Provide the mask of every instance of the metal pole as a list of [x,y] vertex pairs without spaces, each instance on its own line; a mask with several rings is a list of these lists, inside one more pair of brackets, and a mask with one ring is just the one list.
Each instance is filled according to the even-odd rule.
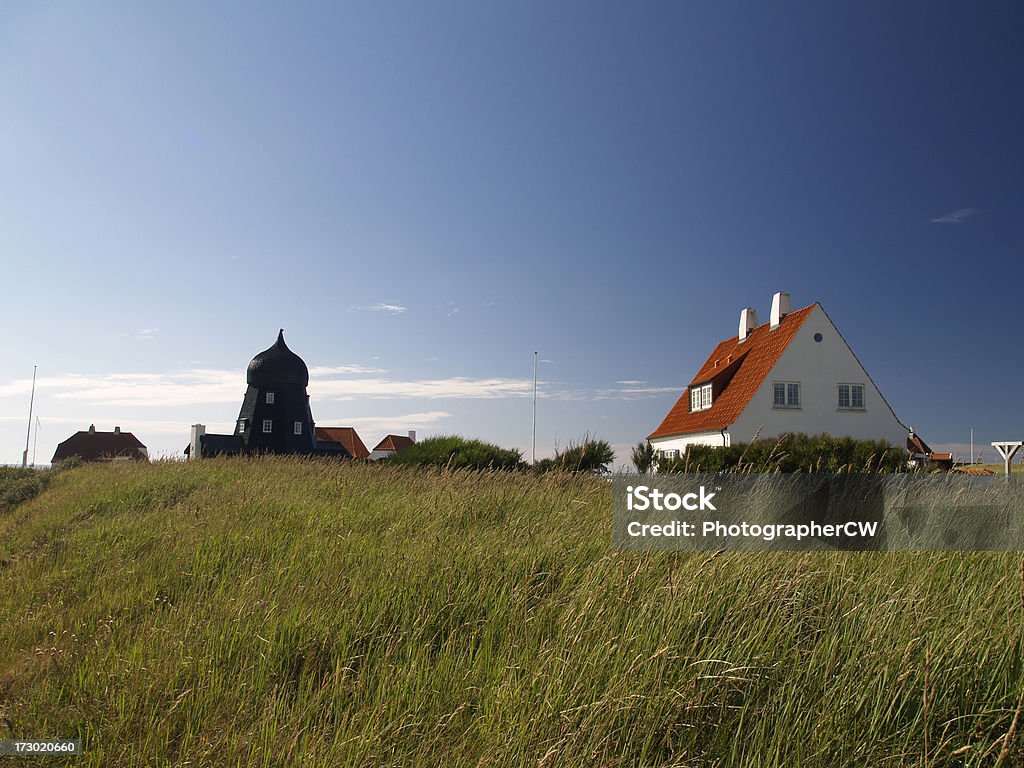
[[40,421],[37,416],[35,422],[36,428],[35,433],[33,437],[33,445],[32,464],[33,469],[36,462],[36,453],[38,434],[39,429],[40,425]]
[[536,464],[536,416],[537,394],[537,374],[538,352],[535,350],[534,357],[534,377],[533,400],[533,418],[532,441],[532,463]]
[[972,466],[975,463],[974,454],[974,440],[973,427],[971,430],[971,460],[970,462]]
[[28,429],[26,437],[26,441],[25,450],[23,454],[23,460],[22,467],[26,469],[28,461],[28,453],[32,427],[32,416],[34,401],[34,391],[35,387],[37,366],[34,365],[32,387],[32,391],[30,401],[30,409],[28,423]]

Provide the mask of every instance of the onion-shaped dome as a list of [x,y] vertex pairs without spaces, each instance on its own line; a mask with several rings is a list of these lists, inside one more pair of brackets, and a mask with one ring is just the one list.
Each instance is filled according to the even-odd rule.
[[262,389],[284,385],[297,384],[307,388],[309,377],[307,366],[302,359],[288,348],[284,341],[282,328],[274,345],[255,356],[248,365],[247,374],[247,384]]

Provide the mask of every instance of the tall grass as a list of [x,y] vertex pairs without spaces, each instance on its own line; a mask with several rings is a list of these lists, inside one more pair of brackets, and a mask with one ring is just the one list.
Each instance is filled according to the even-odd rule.
[[0,737],[82,738],[85,755],[69,759],[82,766],[430,766],[708,766],[1019,765],[1024,758],[1018,737],[1006,739],[1022,696],[1022,581],[1016,555],[890,554],[697,555],[611,553],[609,485],[601,480],[557,474],[449,472],[276,458],[83,467],[57,475],[42,495],[0,516]]

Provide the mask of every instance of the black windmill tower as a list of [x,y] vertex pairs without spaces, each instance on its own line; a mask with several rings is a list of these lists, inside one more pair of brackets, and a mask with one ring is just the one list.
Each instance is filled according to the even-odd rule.
[[284,340],[282,328],[274,345],[255,356],[247,367],[247,389],[240,411],[235,432],[247,453],[314,453],[317,444],[307,391],[309,377],[308,368],[302,359],[288,348]]

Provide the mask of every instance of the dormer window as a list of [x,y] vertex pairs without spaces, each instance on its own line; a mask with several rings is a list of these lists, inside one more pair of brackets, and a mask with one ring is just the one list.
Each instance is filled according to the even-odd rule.
[[705,410],[711,407],[712,403],[712,383],[707,383],[702,385],[691,387],[691,412]]
[[267,392],[265,395],[265,404],[274,404],[275,400],[275,392]]

